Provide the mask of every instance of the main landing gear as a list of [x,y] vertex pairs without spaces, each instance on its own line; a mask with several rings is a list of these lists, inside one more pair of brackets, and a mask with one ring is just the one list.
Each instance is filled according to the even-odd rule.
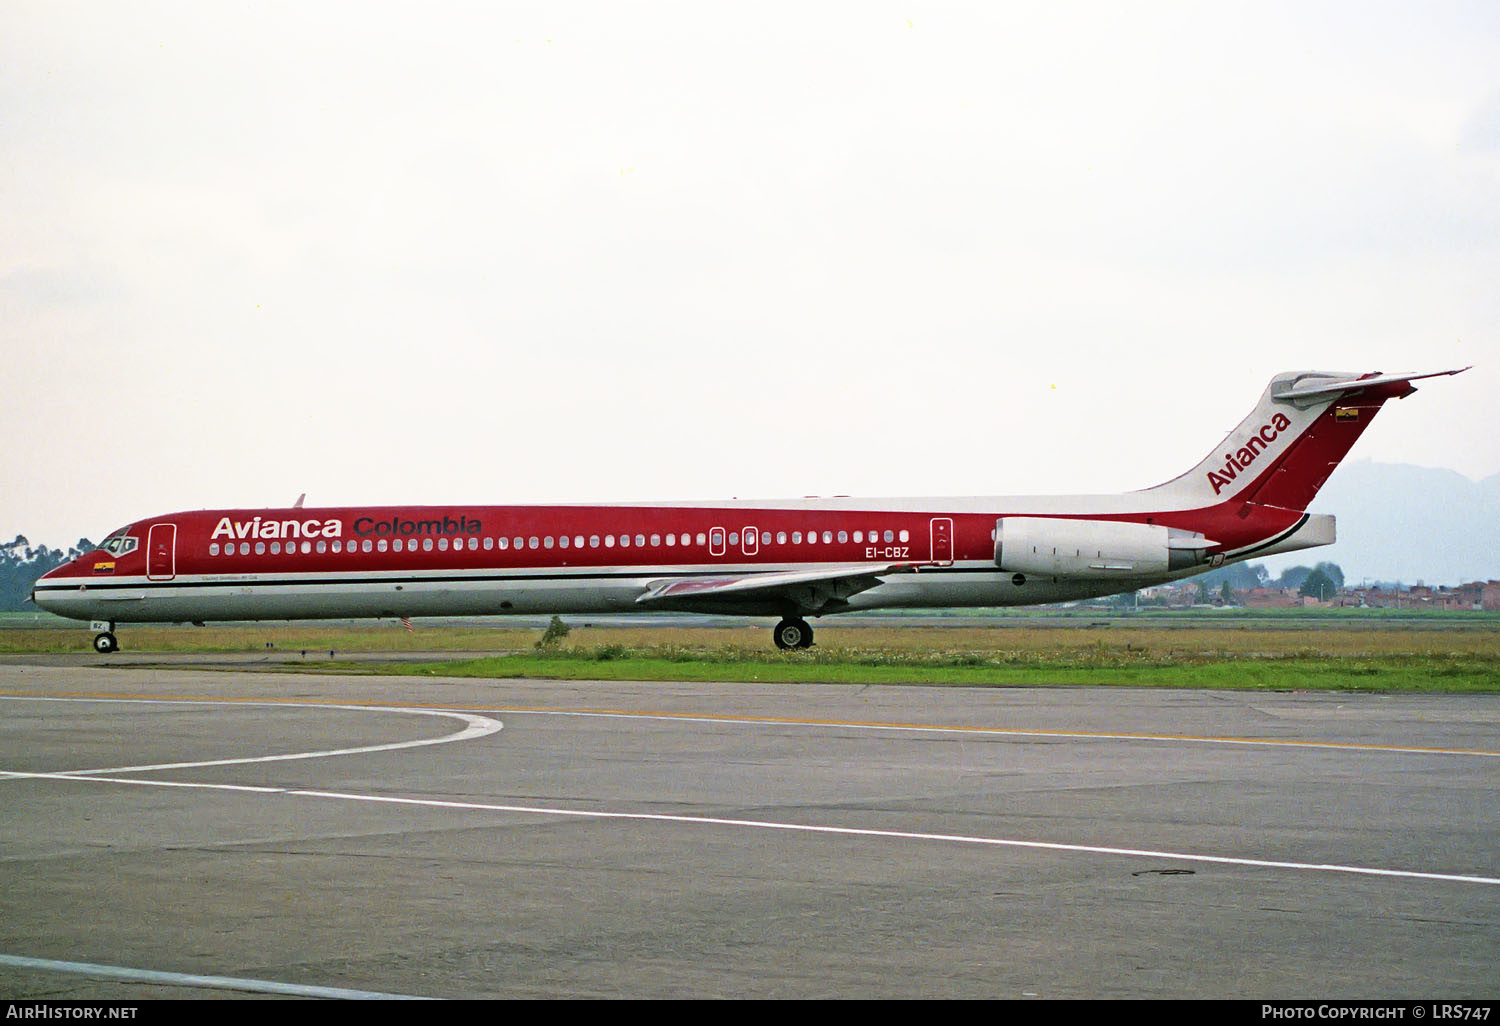
[[811,627],[801,618],[785,618],[773,629],[773,638],[778,648],[785,650],[809,648],[813,642],[813,633]]
[[92,625],[101,632],[94,637],[93,646],[96,653],[103,654],[111,654],[118,651],[119,647],[117,640],[113,632],[115,628],[114,622],[96,622]]

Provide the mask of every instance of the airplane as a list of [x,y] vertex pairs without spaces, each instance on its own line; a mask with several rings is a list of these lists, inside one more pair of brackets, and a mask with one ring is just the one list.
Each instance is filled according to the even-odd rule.
[[814,642],[808,617],[892,607],[993,607],[1055,603],[1132,591],[1247,559],[1334,543],[1335,517],[1305,512],[1315,495],[1386,401],[1414,393],[1414,380],[1462,373],[1462,369],[1418,374],[1287,372],[1274,376],[1251,413],[1192,470],[1155,487],[1114,495],[696,502],[601,505],[336,507],[202,510],[148,517],[113,532],[97,549],[42,576],[33,587],[33,603],[62,616],[93,621],[97,653],[116,652],[116,622],[179,622],[668,611],[778,617],[772,638],[780,649],[805,649]]

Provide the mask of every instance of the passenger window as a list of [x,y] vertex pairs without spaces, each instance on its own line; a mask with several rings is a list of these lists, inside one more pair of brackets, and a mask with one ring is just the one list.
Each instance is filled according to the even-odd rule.
[[336,539],[332,544],[332,551],[335,553],[342,553],[342,542]]
[[696,544],[700,546],[707,544],[707,536],[702,531],[696,534]]
[[787,534],[783,530],[782,532],[778,532],[776,538],[777,544],[785,544],[787,541]]
[[[327,550],[327,543],[320,539],[316,544],[317,553],[325,553]],[[385,544],[382,541],[382,546]]]
[[447,551],[449,547],[449,543],[447,537],[443,537],[438,540],[438,547],[439,551]]
[[569,536],[565,535],[558,536],[558,544],[560,548],[568,549],[570,541]]
[[265,553],[265,543],[261,542],[255,542],[255,551],[257,555],[261,555]]
[[629,547],[630,543],[630,536],[623,534],[619,536],[619,543],[621,547]]
[[635,545],[638,547],[643,547],[645,544],[645,539],[644,535],[638,534],[635,537]]
[[524,548],[524,539],[520,537],[516,537],[514,540],[514,547],[519,550]]
[[574,536],[574,547],[579,548],[584,547],[584,538],[582,535]]
[[[430,552],[433,548],[433,540],[430,536],[423,539],[422,547],[424,551]],[[365,545],[369,545],[367,541]]]
[[486,537],[483,542],[484,549],[487,551],[491,551],[493,549],[494,539],[490,537]]
[[883,541],[887,543],[894,541],[894,532],[888,529],[883,532]]
[[[837,539],[840,544],[846,543],[848,540],[848,533],[842,530],[837,533]],[[856,541],[859,539],[856,533]]]
[[771,541],[771,533],[768,531],[763,531],[760,535],[760,543],[764,545],[769,545]]
[[729,544],[736,547],[739,543],[739,536],[738,532],[731,532],[729,536]]
[[272,542],[270,545],[270,554],[280,554],[280,542]]
[[215,556],[219,554],[219,543],[215,542],[211,542],[209,546],[209,554]]
[[611,535],[606,535],[604,538],[605,547],[615,547],[615,536]]
[[506,550],[509,546],[509,539],[505,537],[497,538],[497,545],[500,550]]
[[661,544],[661,539],[659,534],[653,534],[650,538],[650,545],[653,547],[659,547]]
[[377,550],[380,552],[386,552],[388,548],[388,544],[386,539],[383,538],[378,540],[377,545]]
[[855,531],[853,535],[853,541],[857,544],[862,543],[863,538],[861,531]]
[[905,543],[909,541],[909,531],[903,528],[899,533],[899,542]]
[[822,540],[824,544],[830,544],[833,540],[833,535],[831,531],[824,531],[822,535]]
[[529,548],[534,550],[538,548],[540,543],[538,536],[530,536],[527,543]]
[[600,538],[596,534],[589,537],[589,547],[596,548],[600,546]]
[[546,536],[543,540],[544,549],[552,549],[554,546],[554,540],[553,536]]
[[802,544],[802,532],[798,531],[794,531],[791,536],[792,540],[792,544]]
[[670,547],[675,547],[676,543],[676,538],[675,534],[667,534],[665,537],[665,544]]

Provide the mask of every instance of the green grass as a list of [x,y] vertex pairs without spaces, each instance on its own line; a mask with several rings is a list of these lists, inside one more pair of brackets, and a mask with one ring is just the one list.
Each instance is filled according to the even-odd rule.
[[[126,659],[145,653],[256,653],[260,668],[442,676],[615,680],[1012,686],[1091,685],[1289,690],[1500,692],[1500,622],[1486,617],[1422,622],[1333,622],[1292,617],[1274,622],[1247,622],[1214,614],[1187,620],[1136,619],[935,624],[828,620],[817,624],[818,645],[810,651],[785,653],[773,649],[766,624],[690,627],[645,623],[629,627],[590,627],[577,622],[555,649],[536,650],[543,629],[519,627],[512,622],[427,624],[410,633],[391,623],[275,623],[235,625],[123,627],[119,634]],[[76,653],[93,660],[90,647],[92,633],[80,624],[71,630],[13,626],[0,631],[0,652]],[[361,662],[360,654],[379,652],[382,661]]]
[[656,649],[636,650],[606,645],[598,649],[532,653],[458,660],[340,667],[345,671],[455,677],[717,682],[903,684],[980,687],[1082,685],[1270,690],[1332,690],[1466,692],[1500,692],[1500,658],[1467,655],[1346,658],[1302,656],[1207,658],[1134,658],[1105,652],[1094,658],[1053,658],[1037,654],[936,654],[923,658],[901,653],[743,653],[735,655]]

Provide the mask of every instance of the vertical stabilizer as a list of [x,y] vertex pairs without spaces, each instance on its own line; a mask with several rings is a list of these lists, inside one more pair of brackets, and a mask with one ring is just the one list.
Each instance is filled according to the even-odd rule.
[[1199,507],[1231,502],[1304,510],[1386,401],[1415,392],[1411,380],[1461,371],[1456,370],[1425,374],[1356,374],[1325,372],[1285,372],[1274,377],[1249,415],[1190,472],[1146,491],[1179,508]]

